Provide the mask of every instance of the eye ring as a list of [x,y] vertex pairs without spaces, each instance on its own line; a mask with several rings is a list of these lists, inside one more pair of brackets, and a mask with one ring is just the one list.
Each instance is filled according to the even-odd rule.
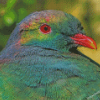
[[45,23],[46,24],[42,24],[39,29],[40,29],[40,30],[43,34],[47,34],[51,33],[51,27],[49,25]]

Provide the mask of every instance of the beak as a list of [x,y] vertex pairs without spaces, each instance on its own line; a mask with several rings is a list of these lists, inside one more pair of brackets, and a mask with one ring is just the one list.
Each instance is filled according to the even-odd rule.
[[75,44],[78,44],[92,49],[97,49],[96,43],[92,38],[87,36],[80,33],[79,33],[69,38],[73,39]]

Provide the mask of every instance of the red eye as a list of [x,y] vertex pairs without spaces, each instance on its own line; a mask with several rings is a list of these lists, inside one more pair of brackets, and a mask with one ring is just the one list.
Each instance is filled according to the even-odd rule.
[[40,25],[40,31],[45,34],[51,33],[51,27],[49,25],[45,24],[44,23],[41,27]]

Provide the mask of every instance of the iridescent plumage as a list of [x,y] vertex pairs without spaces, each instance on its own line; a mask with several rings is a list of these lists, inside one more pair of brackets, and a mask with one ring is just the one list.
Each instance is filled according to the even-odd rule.
[[[83,27],[82,27],[80,22],[73,16],[69,14],[65,13],[61,11],[49,10],[45,11],[37,12],[31,14],[24,19],[20,22],[12,33],[5,48],[4,49],[1,53],[0,58],[0,100],[83,100],[88,99],[99,100],[100,98],[100,93],[97,91],[100,91],[100,65],[96,63],[87,57],[84,56],[78,52],[76,55],[76,50],[75,48],[80,45],[79,44],[75,44],[74,40],[71,37],[75,36],[77,33],[82,34],[86,35],[85,34]],[[43,34],[40,29],[41,25],[44,25],[42,24],[46,24],[51,27],[51,31],[47,34]]]

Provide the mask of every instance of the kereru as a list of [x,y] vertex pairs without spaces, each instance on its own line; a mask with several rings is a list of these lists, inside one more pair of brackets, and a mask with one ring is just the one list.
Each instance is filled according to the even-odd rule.
[[85,99],[94,100],[100,100],[100,65],[94,62],[94,61],[77,51],[77,47],[80,46],[84,46],[93,49],[97,49],[97,47],[95,41],[91,38],[85,35],[85,32],[79,20],[73,16],[64,12],[60,11],[52,10],[47,10],[43,11],[37,12],[31,14],[21,21],[14,30],[11,35],[8,41],[6,46],[1,53],[0,58],[0,100],[87,100]]

